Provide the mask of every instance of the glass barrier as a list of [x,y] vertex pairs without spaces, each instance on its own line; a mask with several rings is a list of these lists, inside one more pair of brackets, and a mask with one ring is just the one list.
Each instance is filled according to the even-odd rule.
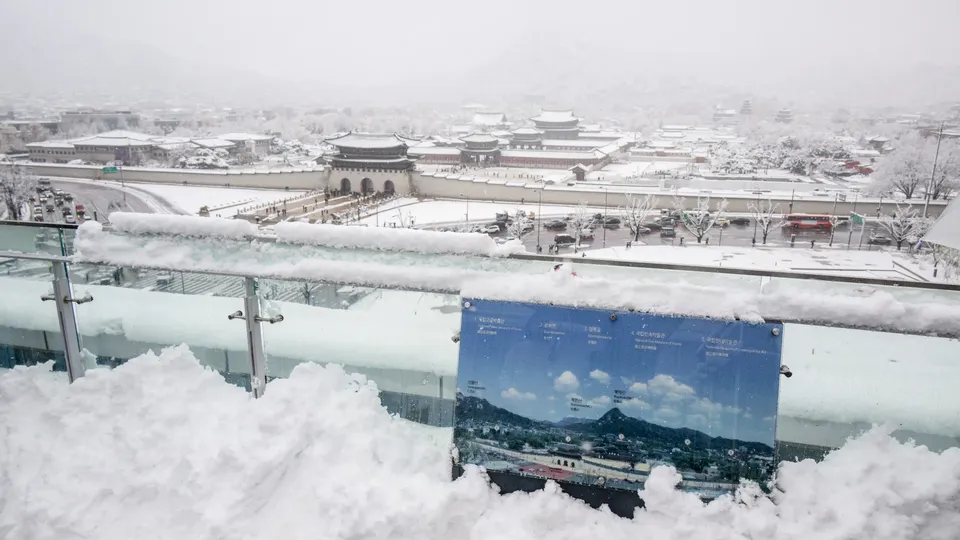
[[97,365],[114,367],[149,350],[158,353],[163,348],[186,343],[201,364],[217,370],[231,383],[250,389],[250,359],[243,320],[229,320],[228,315],[243,308],[242,300],[243,282],[241,278],[135,268],[88,265],[71,265],[71,273],[75,294],[82,296],[89,291],[94,300],[76,307],[83,348]]
[[55,371],[66,372],[64,344],[55,303],[43,301],[41,297],[54,293],[50,264],[42,261],[17,261],[25,264],[0,276],[0,368],[8,369],[18,365],[33,365],[53,360]]
[[791,370],[792,376],[781,380],[778,431],[782,458],[815,457],[842,445],[849,436],[858,434],[874,424],[890,424],[895,430],[893,435],[902,440],[913,439],[935,451],[960,446],[960,394],[956,390],[956,383],[960,378],[960,341],[953,339],[796,324],[785,324],[782,361]]
[[282,322],[263,325],[268,379],[288,376],[296,365],[305,362],[342,364],[347,371],[362,374],[375,381],[381,393],[381,401],[387,410],[409,420],[435,426],[452,426],[458,352],[457,336],[460,324],[459,296],[451,295],[347,286],[326,283],[273,280],[259,281],[262,317],[284,316]]
[[[0,222],[0,251],[12,251],[26,253],[55,255],[60,256],[73,254],[74,239],[76,235],[76,228],[65,228],[38,223],[8,222]],[[6,261],[5,264],[12,264],[12,261]]]

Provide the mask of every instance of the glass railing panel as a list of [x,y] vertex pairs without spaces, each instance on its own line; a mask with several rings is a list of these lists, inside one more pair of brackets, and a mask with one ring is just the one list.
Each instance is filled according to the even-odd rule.
[[186,344],[201,364],[221,373],[227,381],[249,389],[251,370],[244,323],[241,319],[228,320],[228,315],[244,308],[238,292],[243,290],[242,278],[134,268],[88,265],[72,265],[70,270],[75,292],[80,297],[89,292],[94,301],[75,306],[83,347],[89,363],[107,367],[114,367],[149,351],[156,353],[167,347]]
[[[0,251],[9,251],[32,254],[63,255],[72,255],[74,247],[76,228],[66,228],[40,223],[2,221],[0,225]],[[12,264],[8,261],[0,261],[6,264]]]
[[66,372],[64,345],[55,302],[43,301],[41,296],[53,294],[52,274],[48,263],[40,261],[23,261],[31,263],[8,273],[0,274],[0,369],[9,369],[19,365],[33,365],[53,360],[53,371]]
[[341,364],[347,371],[362,374],[377,384],[383,404],[388,411],[410,420],[433,426],[451,426],[459,345],[454,340],[460,325],[459,296],[452,295],[348,286],[324,283],[264,279],[259,281],[262,317],[284,316],[282,322],[263,325],[268,379],[288,376],[297,364],[308,362]]
[[875,424],[888,424],[900,440],[912,439],[937,451],[960,445],[960,393],[955,389],[960,378],[960,341],[955,339],[795,324],[785,324],[782,361],[790,370],[793,376],[781,379],[778,424],[778,436],[781,459],[817,457],[829,449],[841,446],[848,437],[859,433]]

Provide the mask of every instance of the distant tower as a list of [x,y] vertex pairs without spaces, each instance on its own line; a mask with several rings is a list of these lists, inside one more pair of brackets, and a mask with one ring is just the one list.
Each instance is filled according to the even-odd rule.
[[746,116],[753,114],[752,102],[750,99],[746,99],[743,103],[740,110],[740,114]]
[[794,119],[794,115],[793,111],[789,108],[780,108],[775,118],[776,122],[787,123],[791,123]]

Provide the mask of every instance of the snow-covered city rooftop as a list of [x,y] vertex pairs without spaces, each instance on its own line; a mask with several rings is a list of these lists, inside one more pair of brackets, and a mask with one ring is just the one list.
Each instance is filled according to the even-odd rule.
[[320,2],[145,4],[89,0],[62,6],[0,1],[0,170],[0,540],[554,539],[567,540],[959,540],[960,536],[960,73],[957,3],[753,1],[731,6],[711,1],[601,4]]

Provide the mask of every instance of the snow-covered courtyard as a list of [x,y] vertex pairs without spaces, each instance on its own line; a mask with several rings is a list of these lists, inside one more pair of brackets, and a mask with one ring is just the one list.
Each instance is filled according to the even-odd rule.
[[221,214],[225,216],[232,216],[238,208],[269,203],[296,196],[304,192],[299,191],[210,187],[169,185],[164,184],[139,183],[126,185],[131,189],[144,191],[161,198],[188,214],[197,214],[202,206],[207,206],[210,210],[212,215]]

